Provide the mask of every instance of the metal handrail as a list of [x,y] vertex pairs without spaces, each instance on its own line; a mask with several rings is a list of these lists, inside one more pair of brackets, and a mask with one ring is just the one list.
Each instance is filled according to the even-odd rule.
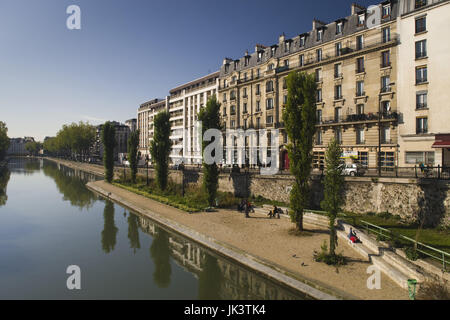
[[[446,263],[447,265],[446,257],[450,258],[450,254],[444,251],[435,248],[417,241],[406,236],[399,234],[398,237],[407,241],[412,242],[416,245],[416,251],[417,251],[425,255],[440,261],[443,267],[442,271],[446,271]],[[361,224],[362,223],[366,225],[366,229],[368,234],[370,233],[370,227],[372,227],[382,231],[384,231],[388,234],[383,234],[382,232],[372,231],[378,234],[390,238],[392,233],[390,230],[383,228],[363,220],[361,220]],[[439,253],[442,257],[436,256],[430,253],[419,249],[418,246],[423,247],[435,252]],[[449,258],[448,261],[450,262]]]

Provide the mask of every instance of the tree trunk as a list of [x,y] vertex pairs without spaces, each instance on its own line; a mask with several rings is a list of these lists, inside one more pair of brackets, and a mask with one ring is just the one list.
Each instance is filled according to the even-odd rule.
[[298,212],[296,213],[298,218],[297,221],[298,225],[297,223],[297,230],[300,231],[304,231],[303,224],[303,212]]

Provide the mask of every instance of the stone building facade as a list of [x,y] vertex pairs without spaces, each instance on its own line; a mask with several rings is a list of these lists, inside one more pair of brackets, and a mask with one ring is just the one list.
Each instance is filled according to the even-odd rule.
[[139,151],[142,156],[150,155],[150,141],[152,140],[154,132],[154,127],[153,122],[154,118],[158,113],[162,111],[167,110],[167,99],[154,99],[141,104],[138,110],[137,124],[137,128],[140,134],[139,141]]
[[[283,35],[279,37],[278,43],[271,46],[256,45],[254,54],[247,53],[239,60],[224,59],[220,72],[219,85],[219,100],[222,104],[222,117],[227,128],[259,129],[280,129],[278,167],[289,168],[289,162],[286,148],[287,142],[287,135],[283,128],[282,114],[287,100],[286,76],[293,70],[303,71],[315,75],[319,89],[317,94],[318,132],[315,140],[314,155],[314,167],[319,168],[323,163],[326,146],[333,136],[338,138],[345,153],[365,166],[374,168],[378,166],[377,153],[381,145],[380,164],[388,170],[398,164],[398,146],[397,137],[399,117],[396,98],[397,56],[398,37],[396,20],[398,13],[398,3],[387,1],[378,5],[377,9],[380,14],[380,23],[372,26],[368,10],[353,3],[351,9],[351,15],[328,24],[314,19],[312,30],[289,39]],[[260,148],[259,141],[249,141],[251,148]],[[227,161],[233,161],[235,157],[227,156]]]
[[433,0],[423,1],[401,0],[399,9],[398,28],[403,40],[398,47],[399,52],[398,67],[399,71],[398,90],[399,110],[404,116],[399,126],[400,166],[414,166],[422,163],[433,166],[443,166],[450,167],[450,93],[448,89],[450,85],[450,66],[447,62],[450,58],[450,41],[446,40],[450,29],[450,0]]

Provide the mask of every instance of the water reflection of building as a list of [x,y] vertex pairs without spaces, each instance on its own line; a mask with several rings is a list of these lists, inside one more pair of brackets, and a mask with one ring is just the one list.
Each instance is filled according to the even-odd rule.
[[[207,272],[206,267],[207,257],[211,256],[216,259],[220,274],[216,280],[220,282],[219,297],[225,300],[294,300],[305,299],[301,293],[297,294],[271,281],[260,276],[237,264],[216,256],[201,246],[179,235],[169,233],[169,246],[172,256],[181,267],[194,274],[197,278],[201,277],[202,273]],[[142,230],[154,237],[160,227],[147,217],[139,216],[139,224]]]

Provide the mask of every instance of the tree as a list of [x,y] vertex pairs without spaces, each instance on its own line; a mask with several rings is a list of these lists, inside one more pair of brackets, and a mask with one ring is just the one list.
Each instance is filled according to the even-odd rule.
[[171,128],[170,123],[170,113],[166,112],[161,112],[155,116],[154,121],[154,137],[151,142],[150,149],[151,157],[155,164],[156,176],[156,181],[158,186],[161,190],[165,190],[167,186],[168,180],[168,173],[169,168],[168,163],[171,150],[172,143],[170,139]]
[[118,229],[115,224],[114,217],[115,212],[114,205],[115,204],[108,200],[105,202],[104,215],[103,213],[104,219],[104,228],[101,234],[101,238],[102,248],[105,253],[109,253],[113,251],[116,244],[116,240]]
[[30,141],[25,144],[25,148],[30,154],[35,156],[39,154],[39,152],[42,148],[42,144],[40,142]]
[[305,73],[295,72],[291,72],[287,78],[288,95],[286,107],[283,113],[283,118],[287,134],[289,138],[288,153],[290,161],[290,168],[295,180],[290,196],[290,205],[291,209],[290,214],[292,222],[296,223],[298,230],[303,231],[303,212],[310,203],[310,186],[309,181],[312,168],[312,157],[313,141],[316,130],[316,93],[317,87],[314,77]]
[[[200,110],[198,117],[199,121],[202,121],[202,137],[206,131],[210,129],[216,129],[221,130],[220,110],[221,104],[217,100],[214,94],[208,101],[205,107]],[[207,164],[203,161],[203,185],[204,189],[208,196],[208,202],[210,207],[214,206],[217,194],[218,186],[219,171],[216,163],[211,164]],[[202,146],[202,154],[210,142],[206,141],[203,141]]]
[[171,272],[170,255],[169,238],[168,234],[162,229],[158,228],[153,238],[152,243],[150,249],[150,255],[153,260],[155,268],[154,269],[153,278],[156,285],[160,288],[165,288],[169,287],[171,280]]
[[0,122],[0,161],[4,159],[5,156],[10,144],[10,140],[7,134],[8,130],[5,123],[1,121]]
[[105,177],[107,182],[111,184],[114,174],[114,149],[116,145],[115,132],[115,128],[112,123],[108,121],[103,125],[101,134],[102,142],[104,150],[103,159],[105,170]]
[[324,187],[324,199],[321,204],[322,208],[328,213],[330,224],[330,239],[329,256],[335,256],[335,249],[337,245],[337,236],[335,223],[338,213],[340,212],[343,201],[342,191],[343,191],[344,178],[342,174],[343,168],[341,160],[342,150],[336,139],[334,139],[329,143],[326,155],[326,163]]
[[133,132],[132,131],[128,140],[128,160],[130,164],[131,173],[132,181],[133,184],[136,183],[136,178],[138,166],[138,158],[139,136],[139,130],[136,131]]

